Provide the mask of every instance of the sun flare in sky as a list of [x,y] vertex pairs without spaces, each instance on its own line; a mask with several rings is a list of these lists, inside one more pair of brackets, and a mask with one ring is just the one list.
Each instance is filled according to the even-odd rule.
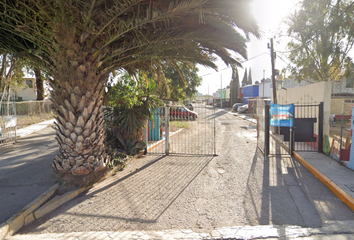
[[281,23],[288,14],[293,10],[295,5],[299,0],[254,0],[253,7],[253,14],[257,21],[260,27],[260,30],[265,32],[266,34],[270,32],[274,34],[280,26]]
[[[270,54],[267,45],[272,37],[276,36],[279,30],[285,30],[285,25],[282,23],[285,19],[294,9],[299,0],[253,0],[253,11],[249,14],[253,14],[259,26],[261,36],[261,40],[251,36],[251,40],[247,44],[248,59],[252,59],[243,63],[243,68],[238,68],[240,82],[241,84],[245,69],[252,68],[252,76],[253,82],[263,80],[263,70],[265,73],[265,78],[269,78],[271,74]],[[202,85],[197,89],[200,93],[212,95],[218,89],[226,87],[230,83],[232,72],[231,68],[229,68],[220,60],[217,62],[219,73],[212,69],[199,66],[199,76],[202,76],[203,80]],[[275,45],[274,49],[285,50],[286,42],[279,39],[274,40]],[[285,67],[286,63],[278,58],[276,61],[276,68],[281,69]],[[253,57],[260,55],[259,57],[253,58]]]

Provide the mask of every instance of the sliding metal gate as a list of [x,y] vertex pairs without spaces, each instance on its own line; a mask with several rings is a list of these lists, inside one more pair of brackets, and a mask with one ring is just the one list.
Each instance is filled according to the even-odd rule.
[[199,155],[215,155],[215,108],[204,104],[205,103],[197,103],[193,105],[192,113],[183,106],[169,106],[157,111],[157,114],[153,114],[155,119],[149,121],[147,132],[148,132],[148,153],[163,154],[176,154]]

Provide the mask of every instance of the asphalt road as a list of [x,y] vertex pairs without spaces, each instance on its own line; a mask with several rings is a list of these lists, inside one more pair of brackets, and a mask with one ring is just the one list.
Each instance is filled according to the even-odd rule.
[[58,154],[58,146],[56,141],[54,138],[54,130],[50,127],[45,128],[45,129],[22,138],[18,138],[18,143],[9,145],[0,146],[0,223],[4,222],[55,184],[57,179],[52,172],[53,170],[50,165],[56,154]]
[[218,227],[274,224],[279,225],[297,225],[305,227],[320,227],[327,220],[354,220],[354,213],[334,195],[331,191],[296,160],[287,156],[279,156],[265,159],[256,148],[256,131],[250,122],[218,110],[216,118],[216,147],[218,156],[190,156],[175,154],[168,156],[152,155],[134,160],[125,169],[38,220],[20,230],[19,234],[42,233],[58,233],[100,231],[139,230],[191,229],[197,232],[208,232]]

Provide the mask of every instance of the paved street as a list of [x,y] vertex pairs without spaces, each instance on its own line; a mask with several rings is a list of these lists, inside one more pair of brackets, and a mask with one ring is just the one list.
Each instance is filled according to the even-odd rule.
[[43,193],[56,183],[56,178],[52,172],[51,163],[57,153],[58,155],[58,146],[54,136],[54,129],[48,127],[40,131],[24,137],[18,138],[18,143],[14,145],[13,144],[0,147],[0,223],[5,221]]
[[157,231],[187,229],[200,233],[207,233],[220,227],[271,225],[295,225],[306,227],[318,228],[328,221],[339,221],[354,220],[354,213],[335,196],[331,191],[296,160],[289,157],[273,157],[265,160],[256,148],[256,131],[250,122],[218,110],[216,119],[217,139],[217,156],[183,156],[179,155],[163,156],[154,155],[136,159],[125,169],[47,215],[20,230],[19,234],[119,231],[132,231],[153,230]]

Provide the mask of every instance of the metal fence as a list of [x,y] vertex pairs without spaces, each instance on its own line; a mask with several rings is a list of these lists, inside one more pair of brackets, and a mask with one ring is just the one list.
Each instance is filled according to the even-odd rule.
[[216,150],[215,149],[215,108],[204,104],[205,103],[195,103],[192,110],[187,110],[186,107],[178,105],[164,108],[157,110],[153,120],[149,120],[148,129],[148,153],[165,154],[177,154],[200,155],[214,155]]
[[[265,155],[277,155],[292,154],[293,150],[300,152],[302,151],[313,152],[323,152],[323,114],[324,116],[323,102],[311,104],[294,104],[294,127],[270,127],[273,129],[270,129],[269,124],[270,117],[269,112],[269,105],[260,101],[257,101],[255,107],[256,107],[257,127],[257,145],[260,150],[262,150]],[[280,143],[286,146],[289,150],[289,152],[286,151],[279,145]]]
[[16,103],[14,102],[4,102],[0,104],[0,145],[6,144],[7,143],[11,143],[16,141],[17,120],[16,111]]
[[299,151],[322,152],[323,144],[323,103],[315,103],[313,104],[299,104],[295,105],[294,124],[294,150]]
[[3,102],[0,106],[0,145],[2,144],[15,142],[17,138],[17,130],[31,125],[37,123],[53,118],[51,111],[51,101],[24,101],[22,102]]
[[53,117],[51,113],[51,101],[46,100],[44,101],[30,101],[16,102],[16,109],[18,120],[18,129],[46,120],[53,118]]

